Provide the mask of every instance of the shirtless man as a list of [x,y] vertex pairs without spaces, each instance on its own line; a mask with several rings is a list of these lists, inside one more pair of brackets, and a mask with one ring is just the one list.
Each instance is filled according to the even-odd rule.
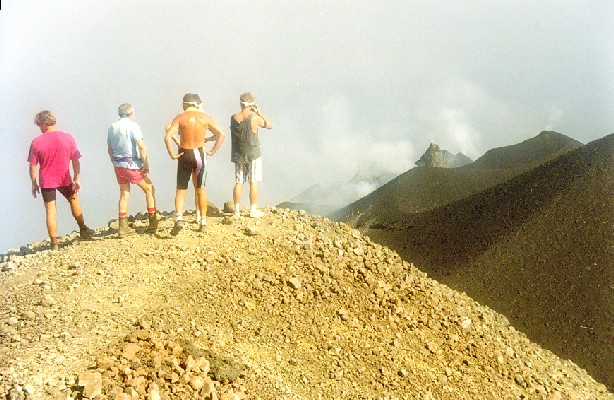
[[[212,118],[200,111],[201,100],[198,94],[187,93],[183,98],[183,108],[184,112],[176,116],[166,127],[165,143],[169,155],[173,160],[178,159],[176,195],[175,199],[176,221],[171,233],[174,237],[180,232],[184,224],[183,216],[188,185],[191,175],[193,177],[200,215],[200,231],[204,232],[206,225],[207,199],[205,188],[205,183],[207,172],[207,156],[213,156],[221,146],[224,140],[224,133]],[[208,129],[216,138],[213,148],[208,151],[204,149],[205,141],[205,134]],[[173,137],[177,131],[180,138],[178,153],[173,150]]]
[[[201,219],[199,207],[198,192],[196,192],[196,187],[197,179],[194,173],[192,175],[192,181],[194,185],[195,191],[195,209],[196,213],[195,218],[196,223],[200,223]],[[173,135],[172,139],[179,149],[180,146],[180,141],[178,135]],[[215,141],[216,137],[213,135],[205,138],[205,143],[211,141]],[[172,122],[169,123],[165,129],[169,127]],[[200,108],[202,112],[202,104]]]

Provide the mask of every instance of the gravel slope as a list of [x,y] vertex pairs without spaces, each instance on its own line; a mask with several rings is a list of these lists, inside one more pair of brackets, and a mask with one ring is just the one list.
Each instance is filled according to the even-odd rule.
[[[203,234],[187,228],[176,237],[168,235],[172,222],[165,213],[157,236],[138,233],[119,241],[111,228],[99,229],[94,241],[81,242],[72,237],[65,238],[65,246],[55,253],[36,243],[21,249],[25,256],[9,255],[0,266],[0,398],[74,399],[84,396],[100,399],[334,399],[614,399],[613,395],[582,369],[531,342],[500,314],[433,280],[394,253],[343,224],[289,210],[269,209],[261,220],[242,218],[239,222],[223,216],[209,217],[209,231]],[[143,221],[136,220],[137,231],[143,231]]]

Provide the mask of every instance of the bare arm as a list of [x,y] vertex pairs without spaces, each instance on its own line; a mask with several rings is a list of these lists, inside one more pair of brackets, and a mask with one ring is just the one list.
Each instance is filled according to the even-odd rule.
[[113,161],[113,151],[111,146],[108,146],[108,154],[110,158],[111,161]]
[[75,192],[80,190],[80,161],[77,159],[73,159],[72,162],[73,174],[74,172],[73,184],[75,188]]
[[165,127],[166,134],[164,139],[169,156],[174,160],[179,158],[183,153],[177,154],[174,150],[172,144],[175,134],[178,131],[179,125],[178,121],[175,119]]
[[37,183],[37,166],[35,165],[30,164],[29,167],[29,174],[32,184],[32,194],[35,199],[36,195],[39,191],[39,186]]
[[215,143],[213,147],[210,151],[205,151],[209,156],[213,156],[218,150],[221,146],[224,141],[225,137],[224,133],[214,120],[210,120],[208,127],[209,131],[213,134],[215,139]]
[[[254,109],[255,115],[256,113],[256,118],[252,118],[252,119],[255,123],[256,121],[257,127],[262,127],[268,129],[272,129],[273,127],[272,121],[265,116],[260,111],[256,106]],[[256,131],[257,130],[252,129],[255,133]]]
[[147,148],[145,144],[143,139],[140,139],[136,141],[137,147],[138,147],[143,165],[142,169],[143,174],[147,174],[149,172],[148,155]]

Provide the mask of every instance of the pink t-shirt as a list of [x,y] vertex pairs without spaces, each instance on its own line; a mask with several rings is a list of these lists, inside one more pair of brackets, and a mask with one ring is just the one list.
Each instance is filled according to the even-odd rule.
[[77,161],[81,156],[77,146],[76,141],[73,136],[68,133],[60,131],[52,131],[41,134],[32,141],[29,152],[28,161],[32,165],[40,164],[39,175],[39,187],[48,189],[71,185],[72,181],[70,173],[70,160]]

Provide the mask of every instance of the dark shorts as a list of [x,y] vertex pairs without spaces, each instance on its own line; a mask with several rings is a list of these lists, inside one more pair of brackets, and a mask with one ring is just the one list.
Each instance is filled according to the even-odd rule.
[[71,197],[76,194],[75,187],[71,185],[55,188],[41,188],[41,194],[43,199],[45,203],[57,200],[56,199],[56,189],[67,199],[71,198]]
[[178,158],[177,181],[177,189],[181,189],[186,190],[191,176],[193,175],[194,177],[193,181],[195,188],[200,188],[205,187],[205,183],[207,172],[207,156],[202,147],[197,149],[179,149],[179,153],[184,153]]

